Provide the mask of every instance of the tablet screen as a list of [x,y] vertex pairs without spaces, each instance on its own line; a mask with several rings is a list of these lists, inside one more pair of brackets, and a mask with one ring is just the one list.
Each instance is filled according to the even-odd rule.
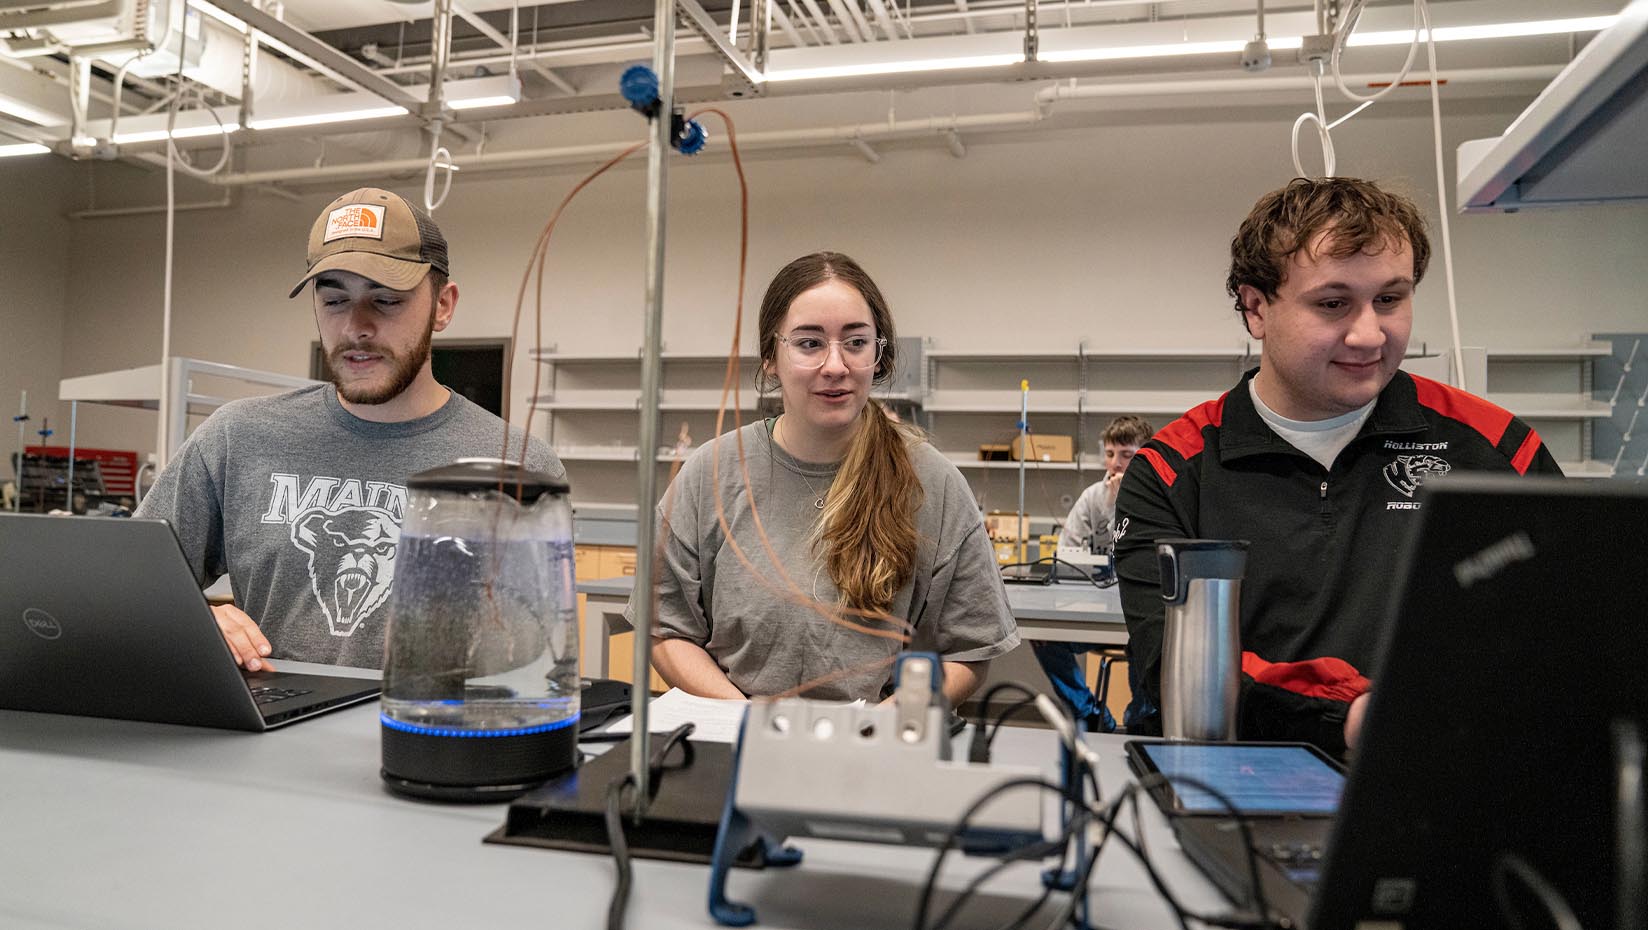
[[[1134,743],[1145,757],[1149,767],[1165,776],[1186,776],[1216,788],[1242,813],[1331,815],[1337,810],[1345,776],[1321,756],[1300,745],[1278,745],[1153,743]],[[1182,782],[1171,785],[1173,798],[1169,806],[1178,812],[1196,814],[1228,814],[1226,807],[1210,794]]]

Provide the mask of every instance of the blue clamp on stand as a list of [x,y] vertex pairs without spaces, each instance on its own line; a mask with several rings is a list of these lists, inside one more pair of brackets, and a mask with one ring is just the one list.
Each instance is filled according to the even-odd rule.
[[638,64],[629,67],[622,74],[620,80],[620,93],[630,103],[631,107],[650,119],[656,116],[660,106],[659,84],[657,76],[649,66]]
[[[620,93],[635,110],[650,120],[657,118],[662,104],[657,76],[648,65],[635,64],[625,70],[620,79]],[[708,133],[698,121],[686,119],[679,107],[671,112],[671,146],[683,155],[695,155],[703,149],[708,139]]]

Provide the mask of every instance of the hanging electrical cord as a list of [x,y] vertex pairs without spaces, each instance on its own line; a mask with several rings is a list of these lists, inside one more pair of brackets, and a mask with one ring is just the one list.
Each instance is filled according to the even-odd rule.
[[193,95],[196,102],[217,123],[221,145],[219,160],[210,168],[204,169],[196,167],[187,156],[176,148],[174,133],[176,119],[184,93],[179,92],[170,109],[167,127],[167,144],[169,151],[169,163],[175,155],[175,166],[194,177],[207,179],[221,172],[227,167],[232,154],[233,144],[225,124],[214,108],[208,105],[202,93],[195,91]]
[[[1427,11],[1425,15],[1425,29],[1430,77],[1429,88],[1432,105],[1433,138],[1438,202],[1438,211],[1443,251],[1443,270],[1447,294],[1454,361],[1456,387],[1467,389],[1456,294],[1454,268],[1451,246],[1450,211],[1447,194],[1440,112],[1439,84],[1434,37]],[[1415,0],[1423,7],[1425,0]]]
[[127,71],[139,61],[147,57],[155,51],[151,48],[138,53],[121,65],[116,71],[113,82],[112,95],[112,107],[109,137],[111,143],[117,134],[122,112],[122,94],[124,81]]
[[[437,119],[431,122],[428,128],[431,138],[430,153],[425,176],[423,199],[425,210],[431,214],[443,204],[450,193],[453,176],[459,169],[453,162],[453,157],[450,151],[441,144],[443,125],[441,120]],[[444,182],[438,199],[434,194],[437,172],[444,172]]]
[[1369,103],[1382,99],[1405,81],[1413,65],[1422,36],[1429,36],[1430,26],[1427,0],[1414,0],[1414,37],[1403,65],[1395,78],[1384,88],[1370,95],[1361,95],[1351,90],[1345,82],[1341,66],[1342,53],[1355,29],[1366,6],[1366,0],[1356,0],[1347,10],[1335,32],[1329,59],[1331,70],[1336,84],[1346,98],[1359,103]]
[[1422,40],[1426,45],[1432,117],[1434,160],[1443,269],[1449,316],[1455,387],[1467,388],[1451,243],[1451,232],[1440,115],[1439,76],[1435,51],[1435,42],[1427,0],[1414,0],[1414,34],[1401,70],[1385,87],[1370,95],[1362,95],[1351,90],[1345,82],[1341,65],[1342,54],[1357,26],[1366,5],[1366,0],[1353,0],[1335,30],[1328,58],[1334,81],[1346,98],[1358,103],[1357,107],[1331,123],[1327,122],[1321,85],[1323,75],[1321,61],[1313,62],[1312,74],[1317,111],[1302,113],[1293,124],[1291,138],[1293,164],[1298,177],[1308,177],[1300,158],[1299,135],[1305,123],[1315,122],[1323,150],[1325,178],[1336,176],[1336,156],[1330,132],[1406,82]]

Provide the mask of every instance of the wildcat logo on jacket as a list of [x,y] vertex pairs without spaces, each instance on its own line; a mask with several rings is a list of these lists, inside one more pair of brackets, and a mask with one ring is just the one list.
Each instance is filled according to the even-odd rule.
[[404,486],[315,475],[300,487],[297,475],[273,473],[270,504],[260,521],[266,524],[286,524],[293,547],[306,554],[312,590],[328,621],[331,636],[351,637],[367,619],[387,601],[392,588],[396,553],[407,493]]
[[1426,454],[1399,455],[1382,470],[1388,483],[1406,497],[1411,499],[1418,488],[1430,477],[1444,475],[1451,471],[1451,465],[1439,456]]

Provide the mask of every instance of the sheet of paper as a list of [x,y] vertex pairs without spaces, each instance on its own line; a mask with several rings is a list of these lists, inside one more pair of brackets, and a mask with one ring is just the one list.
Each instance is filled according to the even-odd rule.
[[[653,699],[650,704],[648,728],[655,733],[669,732],[684,723],[696,724],[692,739],[705,742],[735,742],[749,701],[715,699],[696,696],[675,688]],[[626,716],[606,727],[604,733],[632,733],[633,718]],[[861,700],[852,702],[855,707],[867,703]]]
[[[655,733],[669,732],[684,723],[692,722],[696,726],[692,738],[697,741],[731,743],[735,741],[748,702],[739,700],[722,700],[695,696],[679,689],[671,689],[650,702],[648,728]],[[608,727],[605,732],[618,733],[632,733],[632,717],[625,716]]]

